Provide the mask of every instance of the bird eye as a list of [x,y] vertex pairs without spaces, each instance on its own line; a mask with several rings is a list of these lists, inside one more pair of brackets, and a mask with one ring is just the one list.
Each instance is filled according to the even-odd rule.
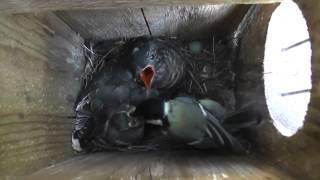
[[151,56],[151,59],[154,59],[155,57],[155,55],[153,53]]

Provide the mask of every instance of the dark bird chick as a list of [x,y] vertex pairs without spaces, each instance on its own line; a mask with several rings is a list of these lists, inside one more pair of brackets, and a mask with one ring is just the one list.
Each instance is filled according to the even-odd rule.
[[76,119],[75,126],[72,138],[73,146],[76,151],[81,151],[84,149],[88,151],[93,148],[94,144],[93,142],[98,139],[115,146],[120,145],[131,145],[137,143],[143,135],[143,123],[137,122],[136,118],[130,117],[130,112],[134,106],[144,101],[149,97],[152,97],[152,90],[147,94],[145,88],[137,84],[134,80],[134,75],[128,67],[128,58],[125,53],[124,55],[108,60],[103,67],[101,71],[97,72],[88,86],[81,91],[79,95],[80,102],[79,100],[76,110]]
[[142,83],[147,89],[166,90],[171,90],[180,85],[179,84],[184,78],[186,74],[186,69],[187,65],[185,60],[182,55],[179,49],[179,45],[173,40],[168,39],[154,38],[149,39],[143,38],[145,39],[137,39],[134,44],[132,51],[132,68],[134,72],[136,79]]

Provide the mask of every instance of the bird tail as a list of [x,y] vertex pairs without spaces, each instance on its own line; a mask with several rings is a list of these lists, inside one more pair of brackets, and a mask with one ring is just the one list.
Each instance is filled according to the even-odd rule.
[[248,108],[246,108],[241,110],[240,110],[233,113],[229,114],[224,118],[223,123],[223,127],[224,127],[230,132],[237,132],[242,129],[248,129],[256,127],[262,124],[263,120],[262,116],[256,111],[253,110]]
[[246,152],[246,150],[247,148],[224,127],[220,120],[219,120],[213,115],[209,112],[207,113],[208,125],[208,130],[213,138],[216,139],[218,139],[221,146],[222,145],[224,147],[229,147],[234,152],[240,152],[238,153]]
[[228,115],[223,119],[219,119],[207,109],[203,107],[205,109],[208,122],[208,127],[207,132],[210,137],[214,139],[218,140],[219,144],[224,147],[230,147],[233,152],[246,153],[250,147],[249,146],[246,141],[244,141],[239,137],[235,134],[242,129],[252,128],[257,126],[262,123],[262,119],[257,112],[250,110],[246,108],[242,110],[232,113]]

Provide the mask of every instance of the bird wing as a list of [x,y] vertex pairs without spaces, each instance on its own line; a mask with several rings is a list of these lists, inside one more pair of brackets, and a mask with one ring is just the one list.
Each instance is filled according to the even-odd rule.
[[223,120],[226,114],[226,109],[223,107],[217,102],[210,99],[202,99],[198,101],[200,102],[199,103],[204,107],[216,117],[217,117],[218,120]]

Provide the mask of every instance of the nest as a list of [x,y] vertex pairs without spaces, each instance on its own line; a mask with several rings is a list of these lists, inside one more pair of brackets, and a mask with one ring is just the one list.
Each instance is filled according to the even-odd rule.
[[[199,53],[193,53],[189,46],[191,42],[180,41],[175,39],[168,39],[178,46],[180,51],[189,66],[186,80],[180,85],[183,87],[184,93],[200,99],[203,98],[209,98],[219,102],[229,110],[231,111],[235,109],[235,99],[234,95],[235,75],[233,68],[234,61],[233,56],[234,52],[233,51],[234,47],[227,41],[220,40],[220,41],[209,44],[204,41],[201,42],[205,44]],[[111,41],[89,42],[83,45],[84,53],[86,61],[85,67],[81,79],[82,89],[86,89],[97,73],[102,70],[106,63],[108,61],[117,57],[125,47],[129,40],[120,40],[118,41]]]
[[[187,78],[182,82],[181,86],[182,94],[190,95],[199,99],[204,98],[209,98],[220,102],[227,110],[232,111],[235,109],[234,86],[235,82],[235,74],[233,70],[233,51],[234,47],[230,46],[227,41],[218,41],[215,45],[201,41],[204,45],[200,52],[195,53],[189,48],[190,42],[179,41],[175,39],[168,39],[173,41],[180,48],[177,48],[187,62],[188,66]],[[118,41],[112,41],[90,42],[83,46],[86,62],[83,73],[81,78],[82,82],[82,89],[87,89],[96,74],[103,70],[108,61],[117,58],[125,49],[126,45],[129,40],[120,40]],[[101,139],[96,139],[92,141],[96,149],[96,151],[107,150],[133,151],[158,150],[186,149],[190,147],[178,142],[172,142],[161,128],[153,126],[146,125],[145,130],[145,135],[141,146],[137,146],[126,148],[112,147],[106,143]]]

